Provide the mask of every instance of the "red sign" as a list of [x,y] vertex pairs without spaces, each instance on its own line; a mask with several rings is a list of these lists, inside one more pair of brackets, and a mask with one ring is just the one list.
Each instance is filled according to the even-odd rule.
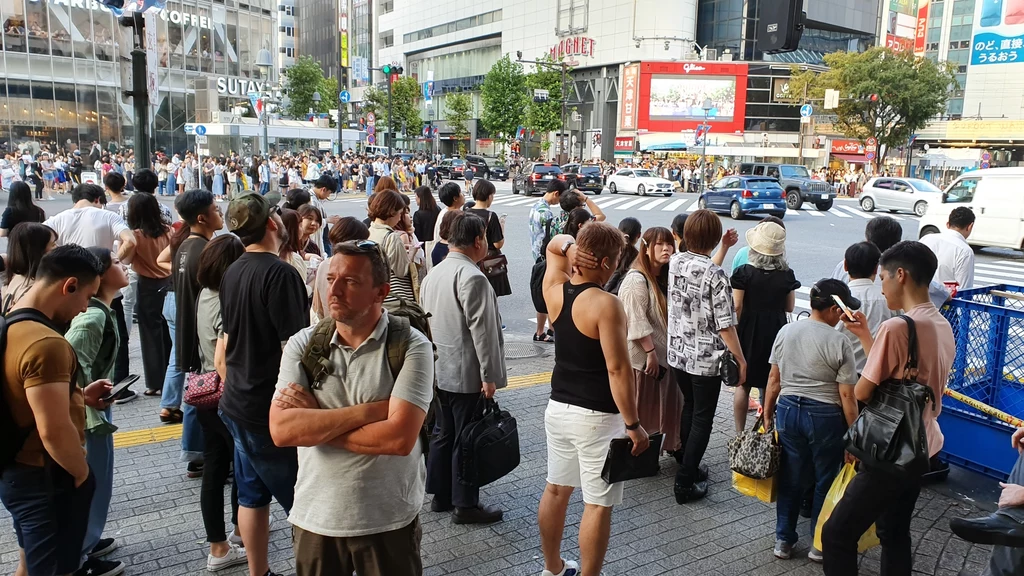
[[[640,64],[639,99],[637,108],[636,129],[654,132],[692,132],[704,123],[703,101],[706,97],[712,100],[713,108],[708,120],[709,132],[717,134],[742,134],[745,128],[745,114],[748,68],[746,63],[702,61],[698,62],[644,62]],[[670,95],[681,92],[673,103],[658,99],[652,107],[652,82],[655,78],[662,84],[661,93]],[[666,92],[664,84],[669,84],[672,89]]]
[[550,49],[550,55],[554,60],[558,60],[566,56],[582,56],[593,57],[596,43],[594,39],[585,37],[564,38]]
[[639,84],[640,74],[639,65],[633,64],[623,68],[623,77],[621,85],[620,128],[623,130],[636,130],[638,126],[637,110],[638,106],[640,93]]
[[873,152],[877,150],[877,141],[875,137],[870,137],[866,140],[865,149],[870,152]]
[[614,150],[618,152],[624,151],[628,152],[632,152],[634,149],[634,137],[622,137],[620,136],[615,138]]
[[831,153],[836,154],[852,154],[861,155],[865,153],[865,146],[856,140],[831,140]]
[[915,38],[904,38],[896,36],[892,34],[887,34],[886,39],[886,47],[896,52],[914,51]]
[[929,0],[918,0],[917,24],[914,42],[914,52],[919,55],[923,55],[925,51],[927,34],[927,23],[929,12]]

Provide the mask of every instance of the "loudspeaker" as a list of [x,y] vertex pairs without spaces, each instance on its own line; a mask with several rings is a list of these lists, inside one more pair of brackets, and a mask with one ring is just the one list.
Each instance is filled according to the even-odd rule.
[[761,0],[759,7],[760,16],[758,21],[757,36],[757,46],[762,52],[770,54],[788,52],[796,50],[803,31],[806,14],[802,9],[803,0]]

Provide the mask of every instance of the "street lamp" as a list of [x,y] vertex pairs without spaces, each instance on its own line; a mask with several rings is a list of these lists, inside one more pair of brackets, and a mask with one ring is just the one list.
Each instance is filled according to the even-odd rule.
[[517,62],[524,63],[531,63],[538,67],[542,66],[561,71],[561,83],[560,88],[561,104],[561,130],[559,140],[559,155],[558,162],[560,165],[568,162],[567,154],[565,149],[567,102],[566,84],[567,80],[568,64],[563,61],[555,62],[551,62],[531,60],[524,60],[522,56],[522,51],[517,51]]
[[314,91],[313,96],[312,94],[313,107],[310,108],[310,114],[314,114],[315,110],[319,105],[321,101],[321,96],[318,91]]
[[261,152],[264,157],[269,156],[269,138],[268,134],[269,116],[268,103],[270,77],[273,70],[274,64],[273,59],[269,50],[265,48],[258,50],[254,65],[259,69],[261,76],[265,81],[265,86],[263,91],[261,91],[260,98],[263,104],[260,120],[262,125],[262,139]]
[[710,98],[705,98],[702,108],[705,114],[702,137],[703,138],[701,188],[702,193],[706,188],[706,184],[708,169],[706,162],[707,157],[706,152],[709,129],[708,121],[710,112],[713,108],[713,104]]

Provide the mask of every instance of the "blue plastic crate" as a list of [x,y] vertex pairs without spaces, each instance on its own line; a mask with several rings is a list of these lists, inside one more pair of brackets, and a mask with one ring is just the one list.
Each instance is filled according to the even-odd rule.
[[[947,387],[1018,418],[1024,419],[1024,301],[993,295],[993,290],[1024,295],[1024,288],[1010,285],[999,285],[962,291],[951,303],[943,308],[943,313],[952,326],[956,345],[956,357],[947,383]],[[943,397],[943,413],[939,420],[945,439],[943,456],[949,461],[999,479],[1006,479],[1018,456],[1010,445],[1011,426],[949,397]]]

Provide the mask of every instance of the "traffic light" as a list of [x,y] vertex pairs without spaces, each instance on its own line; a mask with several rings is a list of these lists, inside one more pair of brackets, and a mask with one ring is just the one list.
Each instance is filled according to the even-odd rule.
[[384,64],[381,68],[381,72],[387,77],[389,83],[393,83],[403,74],[404,70],[402,66],[388,64]]
[[757,31],[757,48],[766,54],[773,54],[789,52],[796,50],[803,32],[806,13],[802,11],[803,0],[771,0],[759,2],[760,13]]
[[872,104],[877,104],[879,101],[879,95],[874,93],[872,94],[871,94],[867,97],[867,101]]

